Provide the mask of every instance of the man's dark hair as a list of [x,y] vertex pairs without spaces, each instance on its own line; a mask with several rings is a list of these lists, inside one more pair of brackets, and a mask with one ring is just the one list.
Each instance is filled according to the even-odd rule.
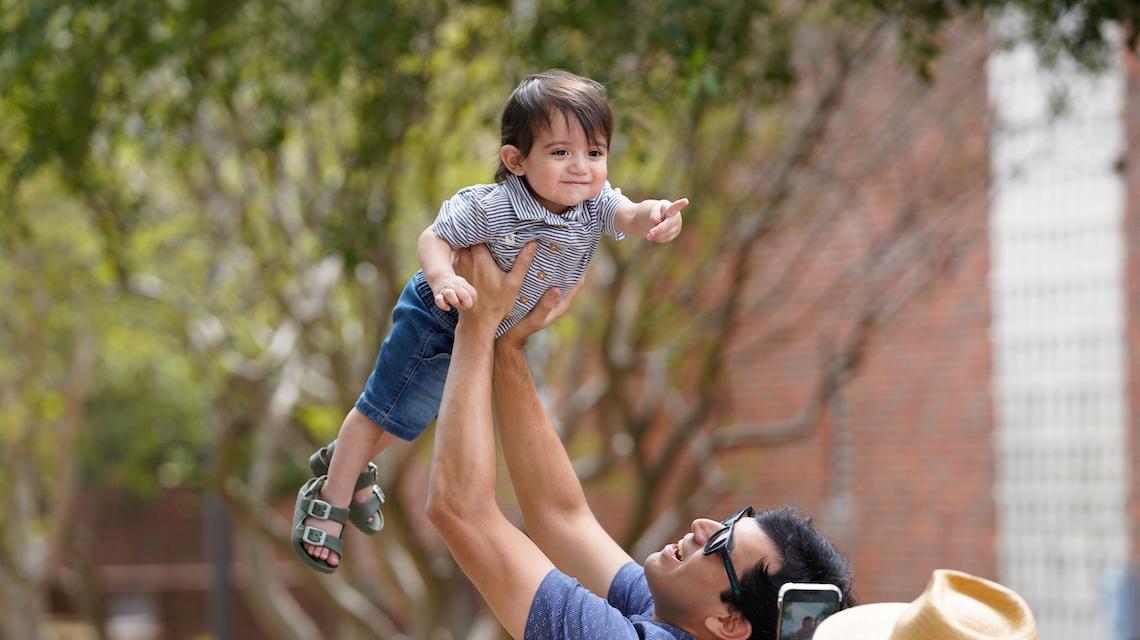
[[[536,135],[541,128],[549,128],[552,115],[559,113],[578,121],[590,143],[608,148],[613,129],[613,118],[604,87],[595,81],[558,69],[554,69],[524,78],[510,96],[503,112],[501,124],[501,144],[517,146],[524,158],[529,155]],[[505,181],[510,173],[501,160],[495,175],[495,182]]]
[[851,592],[852,571],[849,562],[827,538],[813,527],[810,518],[803,515],[794,507],[781,507],[756,513],[754,517],[761,528],[774,543],[782,558],[780,570],[769,575],[767,562],[761,562],[745,571],[739,583],[742,598],[737,598],[730,588],[720,594],[721,601],[736,607],[750,621],[752,628],[751,639],[764,640],[775,638],[778,617],[777,600],[780,587],[787,582],[828,583],[838,586],[844,595],[839,608],[844,609],[857,604]]

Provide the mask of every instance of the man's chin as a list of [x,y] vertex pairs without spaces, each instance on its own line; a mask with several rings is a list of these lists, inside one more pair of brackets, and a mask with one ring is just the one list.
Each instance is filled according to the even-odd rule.
[[662,555],[662,551],[650,553],[644,561],[643,566],[647,580],[651,583],[661,578],[666,575],[665,559]]

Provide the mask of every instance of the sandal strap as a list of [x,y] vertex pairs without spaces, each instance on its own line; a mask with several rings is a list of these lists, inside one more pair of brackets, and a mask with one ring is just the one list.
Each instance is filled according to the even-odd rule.
[[[309,465],[311,470],[315,476],[327,475],[335,449],[336,442],[334,441],[328,445],[319,449],[312,454],[309,459]],[[354,491],[358,491],[376,482],[377,478],[378,470],[374,463],[369,462],[365,470],[358,475]]]
[[359,474],[355,486],[354,491],[358,491],[366,487],[371,484],[375,484],[377,480],[378,470],[377,466],[372,462],[368,462],[366,469]]
[[377,532],[383,527],[384,521],[381,507],[385,500],[385,496],[379,486],[373,484],[371,495],[367,500],[360,502],[351,502],[349,509],[349,519],[358,528],[366,533],[371,534]]
[[298,529],[300,541],[305,544],[328,548],[339,555],[343,555],[342,551],[343,543],[341,538],[332,535],[316,527],[310,526],[299,526]]
[[349,509],[334,506],[326,501],[319,498],[301,497],[298,504],[307,517],[308,516],[323,520],[329,520],[341,524],[345,523],[349,515]]
[[347,521],[349,514],[349,509],[344,507],[337,507],[320,498],[320,491],[327,481],[327,476],[311,479],[305,483],[299,491],[297,507],[304,515],[324,520],[330,520],[342,525]]

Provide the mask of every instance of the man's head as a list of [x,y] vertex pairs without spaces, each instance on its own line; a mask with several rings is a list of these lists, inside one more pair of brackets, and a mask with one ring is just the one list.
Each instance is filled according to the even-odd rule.
[[809,630],[815,628],[815,621],[812,617],[808,616],[803,618],[801,622],[801,628]]
[[[649,556],[645,563],[647,582],[655,601],[655,615],[660,620],[686,629],[699,636],[741,640],[748,638],[774,638],[777,618],[777,597],[780,586],[788,582],[833,583],[844,592],[844,607],[855,604],[850,592],[851,568],[845,557],[795,509],[786,507],[759,512],[743,511],[724,521],[696,519],[682,539]],[[729,576],[730,569],[736,575],[735,587]]]

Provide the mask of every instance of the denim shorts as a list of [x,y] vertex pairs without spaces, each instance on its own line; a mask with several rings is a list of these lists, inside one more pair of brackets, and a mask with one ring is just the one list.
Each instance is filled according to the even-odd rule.
[[402,439],[410,441],[418,437],[437,416],[450,361],[458,318],[457,310],[444,311],[435,305],[432,293],[421,272],[417,272],[406,285],[392,313],[392,326],[389,334],[381,346],[374,369],[369,377],[363,392],[355,404],[356,408],[378,426]]

